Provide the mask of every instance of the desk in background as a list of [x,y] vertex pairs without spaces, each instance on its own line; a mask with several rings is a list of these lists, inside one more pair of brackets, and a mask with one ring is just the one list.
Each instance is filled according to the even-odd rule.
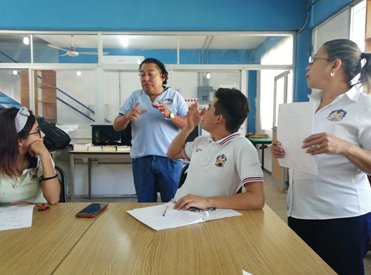
[[253,145],[257,147],[257,145],[262,145],[256,149],[260,149],[262,152],[262,162],[261,166],[263,170],[264,168],[264,149],[266,149],[268,147],[267,144],[271,144],[272,143],[272,139],[270,138],[259,138],[247,137]]
[[120,160],[116,163],[130,164],[131,162],[130,151],[117,151],[113,152],[107,151],[99,151],[77,150],[73,150],[69,152],[70,161],[71,179],[70,194],[72,202],[75,197],[74,187],[75,189],[75,160],[80,159],[87,158],[88,162],[88,198],[91,199],[91,173],[92,161],[100,159],[107,159]]

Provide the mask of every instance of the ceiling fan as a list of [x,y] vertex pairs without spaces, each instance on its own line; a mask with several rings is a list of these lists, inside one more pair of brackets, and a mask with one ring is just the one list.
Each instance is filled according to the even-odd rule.
[[[80,55],[80,54],[87,55],[96,55],[99,53],[95,52],[89,52],[77,51],[74,45],[73,39],[74,37],[75,36],[71,35],[71,45],[68,49],[62,48],[52,44],[48,44],[49,47],[60,50],[66,52],[59,56],[65,56],[76,57]],[[103,54],[108,54],[108,52],[104,52]]]

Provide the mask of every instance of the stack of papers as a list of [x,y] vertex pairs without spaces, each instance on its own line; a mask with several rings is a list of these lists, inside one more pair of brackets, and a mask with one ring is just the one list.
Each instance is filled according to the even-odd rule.
[[114,145],[104,145],[106,146],[102,146],[102,151],[105,152],[116,152],[116,146]]
[[101,152],[102,150],[102,146],[97,146],[92,145],[88,146],[88,151],[97,152]]
[[[141,208],[137,208],[132,210],[127,211],[131,216],[155,230],[160,230],[188,225],[207,221],[242,215],[242,214],[234,210],[230,209],[218,209],[207,211],[196,212],[185,210],[178,210],[174,209],[167,204],[159,205]],[[166,208],[166,215],[163,215]]]
[[32,222],[33,212],[34,205],[21,205],[17,206],[6,206],[0,207],[0,231],[13,229],[30,227],[32,226]]
[[117,151],[118,152],[125,152],[130,153],[130,146],[118,146],[116,147]]
[[90,144],[89,143],[87,144],[73,144],[73,150],[76,151],[87,151]]

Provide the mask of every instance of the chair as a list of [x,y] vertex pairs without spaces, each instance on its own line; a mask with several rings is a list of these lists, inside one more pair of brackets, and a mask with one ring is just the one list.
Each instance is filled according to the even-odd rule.
[[67,198],[66,193],[64,179],[65,179],[64,172],[59,166],[55,166],[56,173],[57,173],[61,188],[60,197],[59,202],[67,202]]
[[181,172],[180,180],[179,181],[178,188],[180,188],[184,183],[187,177],[188,167],[189,167],[189,163],[186,163],[183,168]]

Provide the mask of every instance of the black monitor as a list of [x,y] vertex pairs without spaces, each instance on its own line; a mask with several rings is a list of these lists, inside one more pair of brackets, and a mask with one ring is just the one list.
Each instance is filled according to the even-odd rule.
[[127,128],[122,131],[118,132],[114,130],[112,125],[92,125],[92,144],[101,146],[102,145],[121,145],[131,146],[131,124],[129,124]]

